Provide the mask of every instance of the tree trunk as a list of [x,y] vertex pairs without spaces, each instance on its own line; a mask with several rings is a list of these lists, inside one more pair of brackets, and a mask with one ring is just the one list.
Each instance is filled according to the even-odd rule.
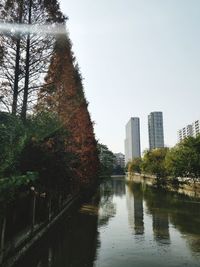
[[32,212],[32,216],[31,229],[31,233],[33,233],[35,225],[36,210],[36,196],[34,193],[33,198]]
[[59,197],[59,206],[58,204],[59,208],[59,212],[61,210],[62,206],[62,196],[60,192]]
[[48,210],[48,219],[49,223],[51,220],[51,216],[52,210],[51,212],[52,208],[51,205],[52,207],[51,202],[52,202],[50,197],[49,201]]
[[53,259],[53,255],[52,250],[53,249],[49,248],[48,253],[48,267],[52,267]]
[[[27,110],[27,106],[29,86],[29,78],[30,60],[30,36],[29,32],[27,36],[26,49],[26,57],[25,74],[25,81],[24,88],[23,101],[21,115],[22,120],[24,121],[26,120]],[[28,23],[30,26],[31,22],[32,4],[32,0],[30,0],[29,5],[29,16]]]
[[20,53],[20,37],[18,34],[16,48],[16,52],[15,69],[14,86],[13,90],[13,94],[12,109],[12,114],[15,115],[16,115],[17,109],[18,91],[19,93],[18,85],[19,79],[19,75],[20,67],[19,69]]
[[[17,38],[16,49],[15,66],[14,84],[13,92],[12,107],[12,114],[16,115],[17,111],[17,105],[19,90],[18,85],[19,81],[20,69],[20,53],[21,37],[20,33],[18,33]],[[19,13],[19,18],[18,23],[21,24],[22,22],[23,4],[23,2],[21,2]]]

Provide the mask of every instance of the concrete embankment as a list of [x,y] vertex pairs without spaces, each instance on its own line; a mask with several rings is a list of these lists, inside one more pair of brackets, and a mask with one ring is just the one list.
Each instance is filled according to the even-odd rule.
[[[181,194],[187,195],[191,197],[195,197],[200,198],[200,182],[193,183],[190,179],[190,181],[180,182],[179,186],[173,186],[172,183],[168,182],[167,181],[166,189],[170,191],[175,191]],[[135,173],[126,173],[126,181],[131,182],[142,183],[145,185],[154,186],[156,183],[156,176],[152,175],[141,174]]]

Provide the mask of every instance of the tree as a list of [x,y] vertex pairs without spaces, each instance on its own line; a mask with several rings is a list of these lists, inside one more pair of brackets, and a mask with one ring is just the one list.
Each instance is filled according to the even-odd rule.
[[16,164],[26,141],[27,139],[26,129],[20,120],[12,115],[7,113],[0,112],[0,152],[1,150],[0,157],[0,178],[7,176],[16,172]]
[[105,176],[109,176],[111,175],[113,171],[113,167],[115,159],[115,155],[109,150],[107,146],[102,144],[98,144],[99,157],[100,163],[100,175]]
[[[0,34],[1,54],[1,61],[0,76],[1,82],[0,82],[2,98],[1,99],[1,103],[4,107],[6,111],[13,112],[11,113],[16,114],[17,110],[17,102],[19,91],[19,85],[22,79],[22,74],[20,68],[20,58],[21,42],[22,36],[19,32],[15,33],[9,30]],[[1,23],[5,23],[9,22],[14,24],[17,23],[21,24],[23,19],[23,1],[18,1],[14,2],[14,1],[3,0],[0,6],[0,11]]]
[[169,171],[170,174],[173,178],[182,177],[182,178],[187,177],[192,178],[194,182],[200,179],[200,135],[195,138],[193,137],[189,137],[187,138],[182,142],[177,145],[168,152],[166,159],[166,166]]
[[[44,76],[48,69],[49,61],[55,40],[54,35],[46,34],[43,30],[42,26],[48,25],[63,24],[65,23],[66,18],[60,11],[59,5],[56,0],[20,0],[16,1],[10,0],[4,0],[0,6],[0,10],[1,20],[4,24],[9,23],[14,26],[0,34],[1,52],[1,68],[0,74],[1,82],[1,88],[4,96],[1,100],[1,106],[5,108],[6,106],[6,110],[15,114],[20,114],[25,121],[27,112],[32,106],[36,102],[38,89],[42,86]],[[23,24],[29,26],[29,28],[19,29],[16,27]]]
[[94,135],[93,126],[88,109],[88,104],[85,98],[82,81],[82,78],[78,66],[75,62],[75,58],[73,55],[71,43],[66,33],[57,37],[48,73],[45,79],[46,83],[41,90],[39,96],[39,101],[37,107],[38,112],[42,110],[51,111],[55,112],[57,114],[63,125],[69,132],[69,140],[70,140],[66,149],[77,156],[77,161],[74,166],[74,170],[79,180],[74,183],[80,183],[83,188],[96,183],[97,170],[99,166],[97,148],[97,143]]
[[142,170],[144,173],[151,174],[155,175],[158,181],[160,181],[167,177],[167,170],[165,164],[165,158],[168,151],[168,148],[157,148],[157,149],[146,151],[143,157],[142,168]]
[[130,162],[128,164],[128,172],[132,172],[141,173],[141,169],[142,159],[140,158],[136,158],[134,159]]

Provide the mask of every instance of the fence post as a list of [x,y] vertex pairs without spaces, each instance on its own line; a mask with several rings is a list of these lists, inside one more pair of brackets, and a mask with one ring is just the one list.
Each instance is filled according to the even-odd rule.
[[36,215],[35,217],[36,213],[36,196],[37,195],[33,194],[32,207],[32,216],[31,229],[31,233],[35,232],[34,231],[35,223],[35,219]]
[[1,235],[0,250],[0,264],[3,262],[4,254],[5,238],[6,224],[6,216],[4,216],[3,219],[2,227],[1,231]]
[[49,198],[48,209],[48,219],[49,223],[51,219],[51,204],[52,200],[51,202],[51,197]]

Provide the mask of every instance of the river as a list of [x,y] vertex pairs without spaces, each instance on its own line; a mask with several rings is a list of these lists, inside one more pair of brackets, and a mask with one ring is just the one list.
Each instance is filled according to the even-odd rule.
[[40,240],[15,267],[134,267],[158,267],[179,267],[188,266],[193,267],[200,266],[200,200],[175,193],[170,192],[166,192],[140,184],[131,184],[127,185],[124,180],[115,178],[107,181],[101,185],[99,192],[93,199],[80,205],[76,204],[57,225],[52,228],[51,232]]

